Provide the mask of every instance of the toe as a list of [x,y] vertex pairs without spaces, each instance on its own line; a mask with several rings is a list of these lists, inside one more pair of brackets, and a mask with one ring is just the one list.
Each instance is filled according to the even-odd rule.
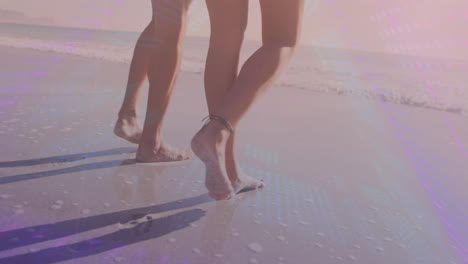
[[252,177],[248,176],[243,176],[245,177],[241,183],[236,188],[236,193],[240,193],[254,190],[265,187],[264,186],[264,182],[262,178],[262,180],[258,180]]
[[137,144],[139,144],[139,138],[135,137],[129,137],[127,140],[132,143]]
[[176,154],[177,152],[176,159],[179,160],[187,160],[191,158],[190,155],[190,153],[186,150],[177,150]]
[[184,151],[184,156],[185,158],[183,159],[192,159],[194,157],[194,153],[190,150],[189,151],[188,149]]
[[265,185],[264,181],[262,178],[258,183],[258,188],[263,188]]

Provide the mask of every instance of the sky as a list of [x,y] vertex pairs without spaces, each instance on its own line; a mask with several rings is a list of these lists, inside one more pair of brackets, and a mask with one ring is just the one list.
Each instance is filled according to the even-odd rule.
[[[372,51],[468,60],[468,35],[463,33],[468,25],[468,0],[394,0],[390,1],[376,0],[306,0],[305,7],[302,41],[304,44]],[[76,1],[48,0],[35,1],[27,0],[0,0],[0,9],[16,11],[24,15],[25,22],[38,21],[49,21],[48,24],[63,26],[133,31],[141,31],[151,19],[151,0],[80,0]],[[188,33],[190,35],[208,36],[209,32],[208,19],[204,0],[194,0],[190,13],[191,18]],[[257,0],[249,0],[249,24],[245,38],[259,40],[261,30],[259,5]]]

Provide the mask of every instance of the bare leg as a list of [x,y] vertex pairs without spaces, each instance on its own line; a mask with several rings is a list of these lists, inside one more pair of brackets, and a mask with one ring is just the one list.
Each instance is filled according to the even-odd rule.
[[[215,114],[224,118],[235,128],[239,122],[259,96],[270,86],[281,71],[287,64],[294,53],[298,40],[302,17],[303,5],[303,0],[261,0],[263,35],[263,45],[247,60],[233,86],[219,103]],[[230,133],[221,122],[213,120],[199,131],[192,140],[192,149],[205,163],[207,167],[207,187],[211,196],[216,199],[230,199],[234,192],[233,186],[226,183],[229,179],[225,162],[225,155]],[[215,5],[219,8],[215,12],[219,14],[224,14],[230,11],[223,9],[224,5]],[[237,2],[240,6],[243,2]]]
[[[205,70],[205,88],[208,107],[210,113],[216,113],[220,103],[231,88],[237,78],[238,73],[239,55],[244,36],[244,32],[247,25],[248,4],[248,0],[229,1],[211,0],[206,0],[210,16],[211,24],[211,30],[210,45],[207,58]],[[226,168],[228,177],[236,193],[243,191],[251,190],[263,187],[263,183],[243,173],[239,167],[235,153],[236,131],[229,138],[227,142],[225,156]],[[226,13],[219,12],[222,9],[231,10]]]
[[180,0],[176,1],[162,0],[152,0],[154,12],[153,18],[154,36],[157,41],[150,56],[148,75],[149,83],[149,94],[145,122],[139,145],[137,152],[137,161],[144,162],[175,161],[188,159],[192,156],[189,151],[179,150],[173,149],[162,141],[161,130],[164,116],[166,112],[180,67],[182,51],[182,42],[186,27],[188,7],[191,0]]
[[138,124],[136,109],[139,96],[140,96],[143,84],[147,77],[149,60],[149,55],[152,51],[152,46],[158,44],[150,40],[154,37],[153,26],[153,22],[150,23],[141,34],[136,44],[134,51],[130,68],[125,97],[118,115],[118,119],[114,128],[114,133],[118,136],[123,138],[133,143],[138,144],[141,134],[142,129],[139,123]]

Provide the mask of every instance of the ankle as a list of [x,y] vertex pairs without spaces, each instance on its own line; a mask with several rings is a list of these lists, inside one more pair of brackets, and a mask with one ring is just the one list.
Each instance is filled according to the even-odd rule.
[[224,118],[220,116],[214,114],[210,114],[209,116],[210,120],[214,120],[222,124],[231,134],[234,133],[234,129],[230,122]]
[[141,136],[141,140],[139,141],[144,141],[144,144],[153,145],[160,145],[162,141],[162,137],[160,129],[146,126],[143,130]]
[[231,183],[236,185],[241,183],[242,181],[241,176],[240,178],[240,173],[235,170],[231,170],[227,169],[228,173],[228,177],[231,182]]
[[159,149],[162,144],[162,141],[160,137],[156,137],[150,136],[152,137],[146,137],[142,135],[140,141],[139,147],[143,147],[146,149],[152,149],[156,150]]
[[121,119],[131,119],[135,118],[136,120],[137,116],[136,110],[120,110],[120,112],[118,114],[118,118]]
[[227,142],[231,133],[230,132],[224,125],[220,123],[215,121],[216,122],[211,121],[206,128],[206,132],[210,137],[214,138],[217,143],[226,142]]

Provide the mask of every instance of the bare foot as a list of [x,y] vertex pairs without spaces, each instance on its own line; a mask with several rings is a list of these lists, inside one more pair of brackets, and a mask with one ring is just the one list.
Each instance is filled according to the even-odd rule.
[[243,192],[259,189],[264,187],[264,183],[263,180],[259,180],[250,176],[246,174],[241,174],[235,181],[231,181],[233,187],[236,194]]
[[211,197],[216,200],[228,200],[234,197],[235,193],[227,174],[225,166],[225,152],[226,142],[229,135],[219,129],[209,130],[211,124],[209,124],[202,128],[194,137],[191,142],[191,146],[194,153],[205,163],[206,169],[205,185],[207,188]]
[[264,187],[263,179],[259,180],[244,173],[242,171],[238,164],[236,156],[235,149],[233,145],[235,141],[235,134],[233,133],[229,137],[226,149],[226,168],[228,176],[236,194],[249,191],[255,190]]
[[137,118],[135,117],[119,117],[115,125],[114,129],[114,133],[115,135],[124,139],[132,143],[137,144],[139,143],[142,131],[142,129],[138,122]]
[[136,154],[136,160],[143,163],[160,162],[165,162],[180,161],[187,160],[193,157],[193,153],[187,149],[183,150],[174,148],[162,142],[159,147],[156,148],[152,147],[148,147],[149,144],[144,145],[140,144]]

